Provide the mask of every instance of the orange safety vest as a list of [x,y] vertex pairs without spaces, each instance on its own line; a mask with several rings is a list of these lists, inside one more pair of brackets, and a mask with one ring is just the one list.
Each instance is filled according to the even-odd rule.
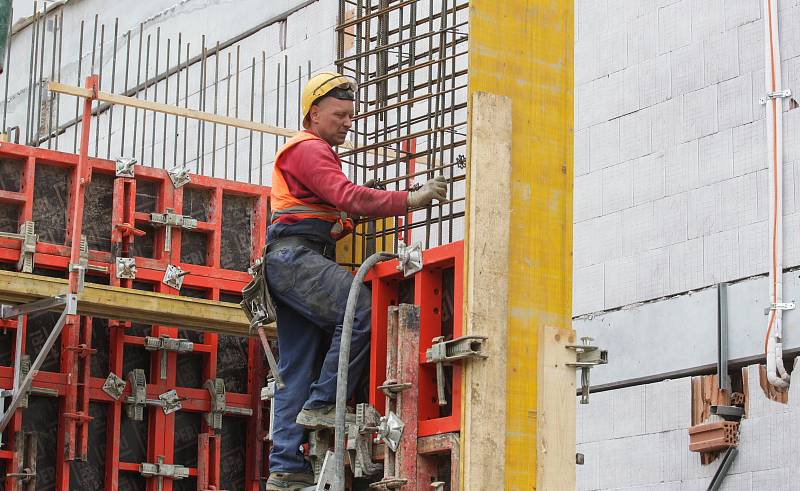
[[290,191],[280,168],[282,154],[292,147],[307,140],[323,140],[317,136],[307,132],[301,131],[287,141],[276,154],[272,177],[271,200],[272,213],[271,222],[275,223],[280,216],[290,215],[302,219],[314,218],[324,220],[333,224],[330,234],[333,239],[337,240],[347,235],[353,231],[353,223],[346,213],[333,206],[306,202],[294,196]]

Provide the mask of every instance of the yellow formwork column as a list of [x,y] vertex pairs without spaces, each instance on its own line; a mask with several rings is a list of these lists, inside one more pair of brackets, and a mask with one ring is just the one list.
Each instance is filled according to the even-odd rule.
[[[468,333],[486,333],[502,347],[506,358],[491,364],[472,363],[465,371],[462,431],[462,484],[468,490],[501,489],[574,489],[575,437],[575,374],[565,363],[575,356],[563,347],[575,341],[571,326],[572,258],[573,108],[573,2],[565,0],[470,0],[469,37],[470,168],[468,183],[466,264],[467,298],[465,326]],[[485,129],[492,112],[479,109],[475,104],[491,104],[506,108],[510,100],[511,127],[499,131],[511,134],[509,189],[495,196],[506,215],[498,214],[497,203],[487,203],[486,172],[474,166],[487,166],[502,174],[504,166],[492,161],[492,153],[479,148],[495,137]],[[482,267],[478,256],[486,249],[475,249],[483,231],[474,227],[492,227],[498,222],[507,222],[507,273],[503,279],[473,269]],[[487,291],[507,291],[504,320],[491,326],[492,319],[481,318],[478,294]],[[489,379],[503,386],[496,390],[487,387]],[[493,426],[500,434],[494,435],[480,425]],[[505,421],[483,420],[492,413]],[[479,373],[488,368],[496,373]],[[496,281],[506,281],[500,289]]]

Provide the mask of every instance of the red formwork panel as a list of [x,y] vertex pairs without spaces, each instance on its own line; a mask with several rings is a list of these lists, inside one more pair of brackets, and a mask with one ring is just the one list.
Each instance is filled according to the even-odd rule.
[[[220,489],[226,470],[236,482],[232,489],[258,489],[264,469],[264,437],[260,391],[265,371],[260,345],[252,339],[225,339],[227,345],[241,350],[243,367],[238,374],[242,383],[226,394],[227,407],[251,409],[253,417],[226,416],[222,431],[211,429],[201,415],[210,410],[211,398],[201,383],[217,377],[222,336],[211,333],[190,333],[194,338],[193,364],[180,364],[187,355],[161,351],[143,352],[144,336],[168,336],[174,338],[188,334],[177,326],[140,326],[134,333],[130,322],[108,321],[106,346],[92,341],[92,318],[82,317],[80,326],[66,326],[54,350],[59,350],[60,366],[48,371],[42,370],[34,377],[34,393],[58,398],[58,414],[53,449],[39,444],[40,453],[55,452],[54,478],[50,481],[55,489],[135,489],[140,488],[139,463],[176,463],[176,417],[199,421],[196,455],[190,457],[190,481],[163,480],[163,490],[196,488],[195,479],[209,489]],[[101,236],[90,239],[89,266],[106,267],[106,272],[91,271],[86,281],[146,289],[162,293],[187,294],[217,300],[235,301],[250,278],[245,269],[259,255],[265,242],[269,187],[192,175],[190,184],[174,189],[166,171],[137,165],[134,178],[115,178],[115,162],[90,158],[92,181],[107,184],[103,190],[111,199],[111,218]],[[0,142],[0,163],[20,167],[19,181],[0,188],[0,206],[16,214],[17,224],[53,213],[65,215],[63,230],[43,230],[34,258],[37,273],[65,277],[70,255],[69,218],[73,212],[74,197],[69,193],[50,210],[35,209],[35,193],[60,193],[58,189],[34,191],[37,174],[51,172],[71,181],[78,161],[77,155]],[[121,429],[126,418],[121,400],[130,393],[129,387],[118,402],[101,390],[105,377],[90,376],[91,359],[99,350],[107,354],[107,371],[124,378],[125,354],[144,352],[148,370],[147,399],[175,388],[184,405],[180,412],[167,415],[158,407],[146,409],[146,453],[141,461],[127,461],[119,449],[128,447]],[[92,428],[105,433],[104,475],[92,481],[72,470],[73,463],[87,457],[91,426],[90,405],[105,418],[105,428]],[[192,256],[182,249],[184,231],[173,229],[169,251],[165,251],[165,229],[149,227],[149,212],[163,212],[169,208],[180,214],[198,215],[198,227],[193,230],[194,246],[203,252]],[[25,411],[18,409],[6,432],[0,460],[8,474],[19,465],[14,438],[24,429]],[[135,285],[129,280],[118,280],[114,273],[113,254],[124,251],[136,257],[137,271]],[[0,238],[0,261],[10,270],[19,257],[20,242]],[[181,292],[161,283],[168,263],[188,271]],[[247,223],[249,242],[232,244],[222,239],[227,220],[238,226]],[[225,448],[226,425],[243,430],[245,448],[231,450]],[[26,342],[28,319],[24,317],[20,326],[14,321],[5,321],[0,328]],[[13,361],[0,368],[0,388],[13,386]],[[149,191],[151,211],[136,211],[143,199],[137,188]],[[178,378],[186,378],[189,369],[200,386],[180,386]],[[204,209],[198,211],[188,196],[204,197]],[[166,356],[167,378],[160,380],[161,356]],[[157,490],[157,479],[146,480],[147,490]],[[14,478],[5,477],[5,489],[14,489]],[[226,209],[244,210],[223,218]],[[84,233],[97,225],[90,220],[84,227]],[[148,234],[139,238],[133,229],[145,230]],[[224,451],[234,454],[226,466]],[[91,193],[98,192],[89,185],[87,199]],[[3,227],[10,228],[7,215]],[[144,252],[138,244],[149,244]]]
[[[385,412],[385,395],[377,388],[386,380],[387,322],[387,308],[398,303],[414,303],[420,307],[420,321],[419,424],[418,433],[420,437],[460,431],[461,367],[453,365],[446,389],[448,405],[441,407],[438,403],[435,365],[425,363],[425,351],[431,347],[433,338],[444,335],[447,340],[462,336],[463,296],[463,242],[459,241],[423,251],[423,270],[407,281],[397,269],[397,259],[377,264],[366,278],[372,288],[372,330],[370,360],[370,403],[381,413]],[[413,299],[408,293],[413,287]]]
[[[258,340],[245,340],[243,349],[247,354],[245,390],[227,392],[227,406],[253,410],[253,417],[225,417],[246,432],[245,458],[226,463],[225,430],[215,431],[206,424],[201,414],[210,410],[210,397],[205,388],[182,386],[179,379],[191,371],[200,382],[217,377],[222,337],[212,333],[196,333],[193,356],[202,358],[200,365],[182,365],[185,355],[155,351],[149,354],[147,396],[151,399],[174,387],[182,399],[183,410],[166,416],[159,407],[146,409],[146,448],[140,461],[131,460],[122,428],[126,423],[123,405],[101,390],[104,378],[89,374],[90,361],[104,348],[93,341],[92,318],[84,317],[80,326],[64,328],[59,346],[62,357],[59,369],[39,371],[32,387],[59,400],[55,447],[66,451],[56,453],[54,490],[77,489],[70,459],[86,457],[91,424],[89,414],[104,416],[105,443],[104,470],[96,489],[133,489],[140,462],[178,463],[175,458],[186,453],[176,446],[176,417],[198,415],[200,422],[193,465],[188,465],[192,482],[163,480],[163,489],[221,489],[223,473],[241,463],[244,485],[226,488],[256,490],[266,473],[264,412],[259,392],[267,370]],[[245,269],[263,250],[268,212],[269,187],[193,175],[189,184],[175,189],[164,170],[136,165],[134,178],[115,178],[115,162],[89,158],[93,181],[113,180],[111,220],[107,247],[89,248],[89,265],[109,268],[107,273],[91,272],[88,280],[173,294],[185,294],[217,300],[234,301],[250,278]],[[420,305],[419,437],[460,431],[461,370],[457,365],[448,373],[447,406],[438,406],[435,367],[425,363],[425,351],[435,336],[454,338],[462,335],[463,243],[457,242],[424,251],[424,270],[407,281],[396,268],[396,260],[378,264],[366,279],[372,289],[372,344],[370,368],[370,402],[383,413],[384,398],[377,388],[385,380],[387,307],[402,302]],[[11,205],[18,208],[18,224],[42,215],[42,210],[34,210],[34,185],[37,171],[63,169],[71,178],[78,161],[77,155],[0,142],[0,162],[17,162],[23,168],[15,190],[0,189],[0,207]],[[143,351],[144,335],[179,337],[188,334],[178,326],[132,326],[130,322],[108,321],[107,370],[125,378],[124,368],[131,354]],[[239,244],[245,259],[227,253],[223,238],[225,200],[252,200],[250,244]],[[37,243],[35,258],[36,272],[65,277],[70,255],[68,222],[61,238]],[[167,208],[199,218],[197,228],[189,232],[173,229],[169,251],[165,251],[165,229],[150,227],[149,212],[164,212]],[[24,429],[24,410],[18,410],[7,430],[0,454],[0,465],[13,470],[18,464],[13,437]],[[137,272],[135,282],[115,279],[112,257],[121,253],[136,256]],[[181,292],[161,283],[168,263],[188,271]],[[0,262],[8,267],[19,259],[19,242],[0,238]],[[15,332],[26,342],[27,318],[18,327],[15,320],[0,323],[0,331]],[[0,367],[0,388],[11,388],[13,371],[10,364]],[[74,197],[67,194],[63,204],[66,217],[71,216]],[[160,379],[161,356],[166,356],[167,379]],[[156,479],[148,479],[144,489],[157,490]],[[66,428],[75,427],[74,438],[64,438]],[[198,210],[194,198],[209,205]],[[11,489],[14,479],[5,478],[6,489]],[[83,231],[97,225],[89,221]]]

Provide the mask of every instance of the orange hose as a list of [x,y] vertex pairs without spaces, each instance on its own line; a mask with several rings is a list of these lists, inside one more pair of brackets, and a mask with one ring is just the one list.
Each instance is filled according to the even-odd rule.
[[[776,249],[777,231],[777,210],[778,206],[777,177],[777,100],[772,98],[773,111],[772,112],[773,136],[773,189],[774,193],[773,200],[773,226],[772,249],[772,269],[773,273],[772,294],[771,304],[777,301],[777,253]],[[775,93],[775,66],[773,42],[772,20],[771,9],[771,0],[768,0],[769,41],[770,45],[771,87],[771,92]],[[767,333],[765,339],[765,357],[767,353],[768,342],[775,317],[775,311],[771,310]]]

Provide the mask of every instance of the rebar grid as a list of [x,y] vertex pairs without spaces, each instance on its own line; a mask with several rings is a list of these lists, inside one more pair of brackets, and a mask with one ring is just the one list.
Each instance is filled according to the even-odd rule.
[[[339,0],[339,20],[337,28],[337,69],[359,81],[352,138],[356,149],[339,152],[350,176],[358,184],[374,179],[378,186],[391,190],[414,190],[436,175],[444,175],[449,181],[447,200],[421,209],[411,210],[407,216],[397,219],[364,218],[352,239],[352,263],[357,263],[357,244],[365,257],[377,250],[395,250],[400,239],[408,243],[419,241],[427,248],[462,239],[465,192],[464,184],[466,164],[467,29],[468,1],[462,0]],[[389,149],[391,157],[384,157]]]
[[[144,23],[131,30],[121,30],[118,18],[108,25],[100,22],[99,15],[74,25],[64,26],[64,6],[47,7],[36,1],[30,24],[9,38],[3,84],[5,89],[2,132],[8,134],[11,141],[44,148],[76,153],[81,129],[79,98],[48,92],[47,83],[53,81],[83,87],[86,76],[99,75],[99,90],[146,100],[296,129],[301,127],[299,115],[300,89],[312,72],[311,59],[290,60],[287,54],[285,22],[290,15],[304,8],[313,8],[313,1],[305,1],[278,17],[263,22],[232,38],[210,44],[203,35],[200,43],[191,43],[179,32],[175,40],[162,35],[160,27],[146,32]],[[268,185],[270,167],[276,150],[287,138],[239,128],[95,101],[90,156],[112,160],[121,157],[135,158],[142,165],[166,169],[185,166],[194,173],[255,184]],[[278,36],[278,46],[253,46],[253,36],[262,36]],[[29,43],[30,47],[22,58],[19,43]]]

